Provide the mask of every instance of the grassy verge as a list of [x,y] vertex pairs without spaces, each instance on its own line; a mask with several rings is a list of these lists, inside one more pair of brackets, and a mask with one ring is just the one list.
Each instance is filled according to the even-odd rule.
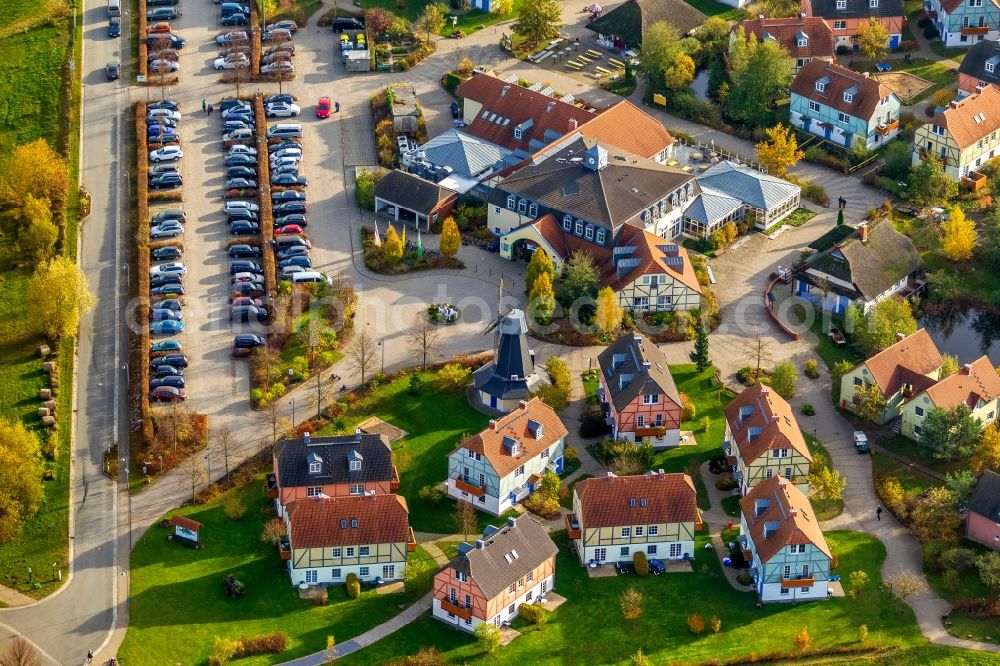
[[[943,572],[932,569],[925,562],[924,573],[931,588],[941,597],[952,603],[962,599],[987,599],[997,597],[994,593],[982,583],[976,568],[972,567],[958,572],[957,584],[950,585]],[[950,617],[950,624],[945,625],[947,630],[956,637],[995,643],[1000,643],[1000,630],[996,618],[980,617],[973,617],[954,611]],[[965,539],[958,546],[974,551],[978,555],[988,553],[989,549],[978,543]]]
[[723,498],[721,502],[721,506],[723,510],[727,515],[738,518],[740,517],[740,501],[741,497],[734,495],[730,495]]
[[[492,25],[517,18],[521,6],[525,0],[513,0],[513,7],[510,14],[500,15],[489,13],[476,9],[470,10],[460,16],[455,27],[467,34]],[[355,3],[366,9],[375,8],[382,8],[416,23],[427,4],[432,4],[432,0],[408,0],[403,8],[398,7],[396,0],[361,0]],[[449,18],[440,34],[445,36],[450,35],[454,29]],[[313,0],[304,0],[308,2]]]
[[916,463],[939,472],[944,473],[968,468],[968,459],[946,460],[940,460],[922,454],[920,447],[918,443],[900,434],[890,438],[877,438],[875,443]]
[[568,492],[565,497],[561,498],[560,501],[561,506],[568,509],[572,509],[573,505],[573,489],[577,483],[583,480],[594,477],[590,474],[583,474],[573,481],[567,486]]
[[[813,463],[811,467],[811,472],[824,467],[831,467],[831,458],[825,446],[813,437],[803,432],[809,451],[813,458]],[[811,500],[814,512],[818,521],[826,521],[835,518],[843,512],[843,499],[840,500]]]
[[738,9],[714,0],[685,0],[686,3],[700,11],[707,16],[716,16],[728,21],[739,21],[747,16],[747,11],[743,9]]
[[845,225],[835,227],[821,236],[807,246],[818,252],[823,252],[850,235],[855,231],[853,227]]
[[463,542],[457,541],[446,541],[442,540],[442,541],[435,542],[438,547],[445,555],[449,560],[454,559],[458,554],[458,545]]
[[763,233],[767,235],[786,225],[794,227],[799,227],[803,225],[815,216],[815,212],[805,208],[798,208],[787,217],[779,222],[766,229]]
[[[859,363],[864,359],[850,343],[838,345],[830,338],[823,316],[816,316],[811,327],[811,331],[817,337],[816,353],[830,369],[840,361],[848,361],[852,366]],[[843,330],[843,325],[839,318],[833,318],[832,324]]]
[[[329,605],[316,607],[311,601],[301,599],[289,583],[286,567],[273,545],[258,540],[264,523],[271,515],[269,503],[260,491],[260,476],[247,485],[230,491],[217,500],[202,506],[189,506],[169,513],[189,516],[203,524],[204,551],[188,549],[166,540],[166,532],[155,525],[136,545],[132,554],[130,626],[118,656],[124,663],[145,664],[205,663],[215,636],[235,638],[279,631],[288,633],[290,649],[279,655],[263,655],[239,660],[241,665],[255,666],[276,663],[324,649],[327,635],[333,635],[341,642],[389,619],[429,590],[434,561],[421,547],[409,556],[408,567],[417,567],[421,574],[408,583],[405,593],[381,595],[366,585],[359,599],[349,600],[342,586],[329,587]],[[222,575],[232,573],[247,585],[246,597],[231,601],[222,592]],[[249,510],[239,522],[228,519],[222,507],[229,493],[238,493]]]
[[267,22],[272,23],[280,20],[289,19],[294,20],[300,28],[304,27],[312,15],[323,6],[322,0],[294,0],[294,3],[287,9],[282,8],[273,16],[267,16]]
[[[496,664],[628,664],[630,656],[640,647],[653,663],[715,663],[737,658],[761,662],[774,653],[793,654],[792,637],[805,626],[813,638],[812,649],[857,648],[857,626],[867,624],[872,645],[896,643],[905,648],[924,644],[909,607],[871,585],[855,600],[844,598],[796,605],[774,604],[755,609],[752,596],[732,589],[721,575],[718,557],[701,549],[708,537],[703,531],[697,536],[694,572],[643,578],[627,576],[590,579],[569,548],[564,531],[554,536],[561,549],[557,559],[555,590],[568,599],[542,627],[514,625],[523,634],[486,660]],[[425,616],[415,623],[361,651],[337,661],[348,666],[382,663],[414,653],[422,646],[436,646],[449,664],[473,663],[485,658],[474,639]],[[880,542],[859,532],[828,532],[827,538],[837,551],[842,571],[865,570],[875,582],[886,553]],[[619,595],[632,585],[647,596],[642,617],[633,621],[624,620],[619,610]],[[722,621],[721,633],[691,634],[686,625],[687,617],[695,611],[707,620],[714,616]],[[848,663],[849,655],[839,655],[840,663]]]
[[873,474],[879,471],[883,471],[895,477],[907,493],[912,492],[918,494],[931,487],[942,485],[941,482],[903,463],[876,452],[872,452],[872,466]]

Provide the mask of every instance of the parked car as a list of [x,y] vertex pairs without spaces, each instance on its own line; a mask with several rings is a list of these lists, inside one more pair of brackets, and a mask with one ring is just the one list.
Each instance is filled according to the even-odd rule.
[[183,389],[185,386],[185,381],[183,376],[177,375],[162,377],[150,379],[150,389],[154,390],[160,387],[171,387],[179,389]]
[[147,126],[147,137],[157,135],[163,133],[176,133],[176,122],[168,118],[158,118],[156,123]]
[[257,189],[257,181],[252,179],[244,178],[231,178],[226,180],[225,189]]
[[170,365],[179,368],[187,368],[189,363],[187,355],[181,354],[171,354],[156,358],[151,360],[151,367],[157,367],[161,365]]
[[149,60],[162,59],[176,61],[179,59],[179,50],[167,48],[149,52]]
[[244,165],[232,166],[227,168],[226,173],[226,177],[231,179],[240,178],[255,179],[257,176],[257,169],[255,168]]
[[300,235],[305,231],[301,226],[289,224],[275,229],[275,235]]
[[311,248],[311,242],[303,235],[286,235],[275,239],[275,246],[280,250],[298,246],[302,246],[306,248]]
[[219,45],[223,45],[228,46],[235,43],[248,43],[248,36],[246,31],[230,31],[216,37],[216,43]]
[[173,246],[166,246],[151,250],[151,260],[156,261],[170,261],[180,259],[182,255],[180,248]]
[[265,113],[267,117],[295,117],[299,115],[300,111],[300,107],[295,104],[291,104],[283,102],[276,102],[265,107]]
[[302,148],[302,144],[298,140],[288,139],[277,143],[268,145],[268,150],[269,156],[272,156],[283,151],[291,149],[297,150],[301,152]]
[[256,262],[246,259],[237,259],[230,262],[230,275],[235,275],[244,272],[249,272],[258,274],[262,274],[263,272],[261,265]]
[[258,213],[245,209],[235,209],[237,210],[227,211],[226,214],[227,222],[231,223],[237,221],[247,221],[258,222],[259,218]]
[[149,168],[148,173],[149,177],[153,177],[165,174],[166,173],[177,173],[178,169],[176,164],[161,164]]
[[316,118],[328,118],[331,112],[331,100],[329,96],[320,97],[316,109]]
[[180,321],[165,320],[165,321],[152,322],[150,325],[150,333],[154,335],[172,335],[182,333],[184,330],[184,323]]
[[157,212],[151,219],[151,224],[160,224],[169,221],[176,221],[182,224],[186,222],[186,213],[181,209],[172,208]]
[[174,6],[179,4],[179,0],[146,0],[147,7],[162,6]]
[[311,258],[306,255],[300,255],[296,256],[292,256],[279,262],[279,268],[284,268],[290,266],[300,266],[306,268],[312,268]]
[[231,201],[227,201],[224,205],[224,211],[228,212],[235,210],[248,210],[256,213],[259,212],[259,205],[249,201],[243,200],[235,200]]
[[171,386],[157,386],[150,391],[150,400],[156,402],[178,402],[186,400],[187,396],[184,389]]
[[177,133],[169,133],[167,134],[163,134],[147,137],[147,143],[151,145],[179,145],[181,142],[181,136]]
[[220,15],[224,17],[239,13],[239,14],[250,15],[250,8],[248,4],[241,2],[220,2]]
[[183,157],[183,150],[178,146],[173,145],[169,146],[165,146],[152,151],[149,154],[149,160],[154,163],[158,163],[168,161],[175,162]]
[[[249,57],[251,50],[249,44],[236,44],[234,45],[220,50],[220,57],[224,57],[239,54],[247,55]],[[245,108],[249,109],[249,105],[233,105],[238,108]]]
[[171,222],[151,227],[150,232],[151,240],[160,240],[170,238],[174,238],[183,234],[183,229],[179,224]]
[[222,139],[224,142],[252,140],[253,138],[253,131],[247,128],[239,129],[223,134]]
[[292,246],[279,250],[276,254],[276,258],[279,260],[283,260],[294,256],[309,255],[309,248],[303,245],[298,245],[296,246]]
[[255,156],[237,153],[225,156],[224,163],[227,167],[231,166],[246,165],[257,165],[257,160]]
[[262,34],[261,38],[262,42],[284,42],[292,40],[292,31],[284,28],[274,28],[269,30],[265,30]]
[[334,18],[332,22],[332,28],[335,33],[343,32],[345,30],[364,30],[364,23],[358,18],[346,16],[340,16]]
[[187,269],[185,265],[181,262],[169,262],[150,267],[150,276],[153,277],[168,274],[177,275],[175,274],[186,275]]
[[278,73],[287,73],[294,72],[295,68],[293,63],[284,61],[278,61],[262,65],[259,72],[263,75]]
[[236,155],[238,154],[243,155],[256,156],[257,154],[256,148],[251,146],[243,145],[234,145],[229,148],[228,155]]
[[254,235],[260,233],[260,227],[259,223],[247,221],[237,221],[230,224],[230,235],[238,236],[243,235]]
[[111,61],[106,64],[105,69],[106,78],[109,80],[116,80],[120,78],[121,70],[121,64],[117,61]]
[[300,160],[293,159],[292,160],[280,161],[271,165],[270,176],[271,174],[272,182],[275,177],[286,174],[290,174],[298,177],[299,173]]
[[154,308],[168,309],[169,310],[178,311],[182,310],[183,304],[178,298],[168,298],[162,300],[156,301],[153,305]]
[[249,58],[244,54],[235,54],[231,56],[220,57],[214,61],[214,66],[215,70],[233,69],[240,67],[249,67],[250,63]]
[[177,110],[164,107],[147,108],[147,122],[155,122],[155,119],[161,117],[166,117],[178,122],[182,120],[182,114]]
[[149,184],[150,189],[175,189],[182,186],[183,180],[179,173],[168,173],[151,178]]
[[163,352],[181,351],[182,347],[181,343],[174,339],[167,339],[158,342],[152,343],[150,351],[153,353]]
[[229,134],[237,130],[244,129],[252,131],[254,128],[252,123],[248,120],[225,120],[221,129],[224,134]]
[[163,35],[147,36],[147,46],[153,46],[160,44],[168,45],[171,48],[180,50],[187,43],[185,39],[175,34],[170,34],[168,35]]
[[179,62],[165,59],[153,59],[149,61],[149,71],[156,73],[162,72],[173,73],[179,71],[180,67]]
[[[168,35],[172,33],[171,25],[168,20],[155,20],[157,21],[147,26],[147,35]],[[171,8],[161,8],[147,13],[147,19],[152,21],[160,17],[150,16],[151,13],[160,12],[176,12],[176,10]],[[170,20],[177,17],[171,16]]]
[[[288,42],[272,45],[262,52],[262,57],[268,57],[283,51],[294,57],[295,53],[295,46],[291,43]],[[271,97],[293,97],[290,95],[279,95]],[[268,98],[264,101],[266,102],[272,98]]]
[[289,174],[279,174],[271,178],[271,185],[282,186],[299,186],[304,187],[308,185],[308,180],[305,176]]
[[[241,106],[249,107],[250,105],[248,101],[235,98],[229,97],[227,98],[223,98],[219,103],[219,109],[223,112],[231,108]],[[244,44],[235,44],[231,46],[247,46]]]
[[272,191],[272,203],[277,203],[289,201],[306,201],[306,194],[304,191],[290,190],[282,190],[280,191]]
[[121,33],[121,18],[116,16],[109,18],[108,29],[108,37],[111,38],[119,37]]
[[185,291],[183,285],[176,281],[169,283],[161,284],[151,288],[150,292],[152,296],[163,295],[184,295]]
[[243,107],[234,107],[222,115],[223,120],[245,120],[253,122],[254,120],[254,115],[252,111]]
[[231,290],[231,295],[233,299],[238,298],[249,297],[256,298],[264,295],[264,286],[262,282],[254,283],[247,283],[245,282],[232,285]]
[[230,315],[230,320],[246,322],[255,320],[259,322],[265,322],[269,314],[265,308],[260,308],[250,305],[235,305],[231,308]]
[[262,252],[260,247],[247,244],[237,244],[229,247],[228,255],[232,258],[251,258],[261,256]]
[[302,201],[287,201],[272,207],[272,211],[275,216],[281,216],[294,213],[307,213],[307,208],[306,203]]
[[265,27],[265,31],[271,31],[275,29],[283,29],[287,30],[291,33],[295,33],[298,29],[297,23],[293,20],[282,20],[272,24],[269,24]]
[[269,154],[269,160],[273,163],[277,160],[288,157],[301,158],[303,153],[300,145],[296,144],[295,146],[286,147]]
[[[148,9],[146,13],[147,21],[168,21],[178,19],[181,15],[181,10],[174,7],[157,7],[152,9]],[[169,33],[172,31],[168,30],[165,32]]]
[[224,27],[239,26],[243,26],[247,25],[249,21],[246,14],[239,13],[235,13],[222,17],[219,24]]
[[300,266],[287,266],[281,269],[281,278],[290,278],[297,273],[304,272],[308,269]]
[[181,321],[183,318],[182,314],[178,311],[164,308],[153,308],[150,313],[150,320],[154,322],[161,321]]
[[173,100],[162,100],[160,101],[150,102],[147,106],[147,115],[150,110],[158,109],[164,109],[172,111],[179,111],[179,104]]
[[239,272],[231,276],[231,284],[244,283],[259,283],[263,281],[263,274],[247,271]]
[[260,298],[242,297],[236,297],[232,299],[231,306],[252,306],[260,308],[263,307],[263,302]]
[[234,347],[239,347],[252,348],[262,346],[265,344],[265,340],[261,336],[254,334],[241,334],[234,337]]
[[174,283],[183,283],[183,275],[177,274],[167,274],[163,275],[159,275],[150,277],[150,287],[153,288],[164,285]]
[[275,218],[274,222],[274,226],[279,227],[283,227],[289,225],[297,225],[304,228],[308,224],[306,215],[302,213],[291,213]]

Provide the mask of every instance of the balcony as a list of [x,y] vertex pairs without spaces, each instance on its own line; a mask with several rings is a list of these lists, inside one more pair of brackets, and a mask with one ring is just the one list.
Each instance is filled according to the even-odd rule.
[[961,184],[964,189],[971,192],[976,192],[988,183],[987,178],[984,174],[970,170],[967,175],[961,178]]
[[570,539],[578,539],[582,538],[582,532],[578,520],[574,514],[564,514],[564,520],[567,530],[567,534]]
[[781,581],[781,587],[784,588],[809,587],[813,586],[815,582],[814,577],[783,578]]
[[928,157],[932,158],[942,165],[942,167],[950,166],[954,166],[954,160],[950,160],[947,156],[939,154],[929,154],[924,147],[918,150],[919,159],[927,161]]
[[471,480],[460,477],[455,477],[454,482],[456,488],[476,496],[481,496],[486,494],[486,488],[472,483]]
[[665,433],[666,429],[665,426],[658,426],[654,427],[636,428],[634,432],[636,439],[647,437],[662,437]]
[[450,613],[464,619],[468,619],[472,616],[472,612],[470,608],[465,608],[465,607],[446,599],[440,599],[440,606],[445,612]]
[[408,527],[408,538],[406,546],[407,548],[407,552],[415,552],[417,545],[412,527]]
[[392,471],[392,477],[390,481],[390,492],[394,492],[398,490],[400,485],[399,475],[396,467],[393,464]]
[[279,490],[275,475],[273,473],[266,475],[265,484],[265,496],[270,499],[276,499],[279,495]]
[[286,540],[278,543],[278,549],[281,560],[289,560],[291,556],[290,542]]
[[983,35],[988,34],[990,30],[990,26],[971,26],[967,27],[961,27],[961,34],[966,35]]
[[890,134],[898,129],[899,124],[897,119],[895,119],[885,124],[881,124],[876,127],[876,131],[883,137]]

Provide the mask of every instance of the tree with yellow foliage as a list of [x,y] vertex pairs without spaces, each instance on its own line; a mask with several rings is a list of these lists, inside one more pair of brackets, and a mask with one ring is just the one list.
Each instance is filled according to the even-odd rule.
[[594,322],[603,336],[608,337],[616,331],[621,325],[624,313],[613,290],[609,287],[604,287],[597,294],[597,301]]
[[555,296],[551,280],[548,273],[541,273],[535,280],[532,288],[529,294],[529,311],[534,318],[541,323],[548,323],[550,320],[555,308]]
[[24,260],[32,260],[36,263],[51,257],[59,234],[58,229],[53,221],[50,200],[44,197],[35,197],[30,194],[26,194],[21,211],[21,219],[25,223],[19,235],[18,246]]
[[693,80],[695,73],[695,64],[691,57],[685,53],[680,53],[676,57],[671,65],[665,69],[664,76],[667,87],[671,90],[678,91],[683,89]]
[[387,229],[382,249],[383,253],[383,257],[387,265],[394,266],[402,259],[404,246],[403,241],[391,225]]
[[948,220],[943,223],[941,229],[941,236],[942,250],[947,258],[953,261],[966,261],[971,259],[978,235],[973,221],[968,219],[960,207],[954,206],[948,211]]
[[28,283],[28,293],[32,295],[28,304],[28,317],[34,330],[44,335],[51,340],[74,334],[79,324],[80,318],[96,304],[96,298],[89,290],[87,278],[73,261],[60,256],[39,267]]
[[970,461],[970,468],[977,474],[981,474],[987,470],[992,470],[1000,473],[1000,430],[993,422],[984,429],[981,439],[974,448]]
[[40,198],[46,198],[53,202],[64,202],[69,188],[69,175],[67,162],[59,153],[52,149],[44,139],[38,139],[32,142],[18,146],[12,152],[0,169],[0,197],[15,206],[19,207],[24,205],[26,197],[30,194]]
[[439,249],[442,256],[449,257],[454,257],[457,253],[461,244],[461,237],[456,223],[453,217],[449,216],[443,221],[441,234],[439,242]]
[[804,152],[799,149],[795,136],[790,128],[780,123],[766,130],[767,139],[757,143],[755,147],[757,158],[761,165],[769,174],[779,177],[783,177],[789,169],[804,157]]

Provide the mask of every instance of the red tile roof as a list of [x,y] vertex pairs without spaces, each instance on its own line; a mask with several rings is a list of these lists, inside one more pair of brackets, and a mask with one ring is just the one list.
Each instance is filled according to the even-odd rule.
[[[949,14],[959,7],[969,4],[966,0],[941,0],[940,4],[945,13],[949,13]],[[997,0],[986,0],[989,2],[996,8],[1000,8],[1000,2]]]
[[[758,555],[762,563],[766,563],[783,548],[788,545],[812,544],[828,557],[832,557],[831,552],[807,497],[790,482],[780,477],[762,480],[740,500],[741,509]],[[765,538],[764,532],[766,523],[777,523],[777,529]],[[756,500],[768,501],[768,505],[759,516],[756,509]]]
[[[790,92],[825,105],[844,113],[858,118],[869,119],[873,116],[882,98],[894,94],[890,88],[880,84],[877,80],[843,67],[816,58],[801,68],[790,86]],[[827,81],[823,92],[816,91],[815,83],[825,77]],[[844,101],[844,92],[855,87],[852,101],[848,102]]]
[[[297,500],[288,504],[286,508],[290,530],[289,537],[292,549],[332,547],[363,544],[404,543],[409,540],[408,509],[404,497],[392,494],[379,495],[347,496],[329,498]],[[357,521],[357,527],[353,527],[352,519]]]
[[934,117],[933,124],[947,129],[961,151],[1000,128],[1000,91],[992,86],[988,86],[980,91],[961,100],[953,101],[950,106]]
[[579,126],[578,131],[584,136],[616,147],[639,156],[655,160],[660,152],[674,144],[674,139],[660,122],[640,108],[626,99],[599,112],[597,116]]
[[903,384],[914,385],[914,393],[919,393],[935,383],[935,380],[926,376],[943,366],[943,358],[925,329],[921,329],[865,360],[865,364],[884,395],[889,396],[898,392]]
[[[498,475],[502,478],[566,436],[568,431],[554,410],[536,397],[529,401],[523,402],[514,410],[492,422],[491,426],[465,441],[457,448],[470,450],[480,453],[486,457]],[[513,455],[506,449],[502,441],[509,437],[519,442],[519,454]],[[534,421],[542,426],[542,436],[537,440],[529,428],[529,421]]]
[[[832,57],[835,53],[835,41],[832,29],[825,19],[819,17],[798,16],[790,18],[761,18],[743,21],[746,36],[754,35],[760,41],[764,41],[766,35],[770,35],[795,58],[808,57]],[[805,33],[807,40],[806,46],[798,46],[799,33]]]
[[[591,112],[513,83],[508,83],[489,74],[477,73],[471,78],[461,83],[455,92],[458,96],[478,102],[484,106],[464,131],[490,142],[512,149],[531,151],[530,142],[532,138],[546,145],[553,139],[544,135],[547,129],[560,137],[594,118]],[[515,127],[530,120],[532,125],[523,131],[522,140],[514,137]]]
[[987,403],[1000,395],[1000,377],[987,356],[982,356],[974,362],[961,368],[956,372],[927,389],[927,393],[933,402],[935,407],[949,409],[953,409],[963,402],[971,409],[975,409],[980,399]]
[[683,473],[652,473],[644,475],[596,477],[577,482],[573,492],[579,497],[581,529],[605,527],[692,522],[699,522],[699,514],[696,502],[696,491],[691,477]]
[[[812,458],[791,407],[780,395],[763,385],[759,384],[746,389],[727,405],[724,412],[736,445],[745,464],[749,464],[766,454],[770,450],[792,448],[811,462]],[[756,428],[760,431],[751,441],[749,435],[750,428]],[[747,415],[741,420],[741,412]]]

